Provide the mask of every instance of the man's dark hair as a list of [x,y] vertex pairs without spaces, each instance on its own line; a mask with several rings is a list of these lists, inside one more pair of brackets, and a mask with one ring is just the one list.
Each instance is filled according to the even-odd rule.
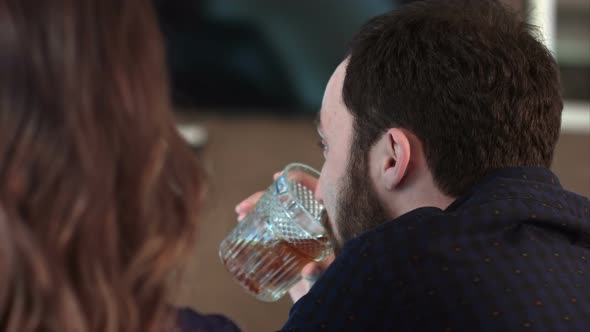
[[535,29],[521,20],[497,1],[464,0],[460,1],[419,1],[373,19],[363,26],[352,42],[343,90],[343,99],[354,118],[354,133],[353,153],[367,154],[368,149],[387,129],[395,127],[404,128],[415,134],[423,144],[428,165],[439,188],[448,195],[458,196],[464,193],[476,182],[494,169],[518,166],[550,166],[559,132],[562,103],[557,64],[545,46],[534,37]]

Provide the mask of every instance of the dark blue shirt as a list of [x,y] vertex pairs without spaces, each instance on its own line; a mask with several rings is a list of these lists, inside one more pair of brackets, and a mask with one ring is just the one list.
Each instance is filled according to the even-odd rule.
[[485,178],[468,193],[457,200],[445,211],[435,208],[421,208],[379,226],[348,242],[339,256],[306,296],[294,305],[283,331],[488,331],[492,332],[523,331],[590,331],[590,203],[588,199],[562,189],[556,176],[544,168],[512,168],[497,171]]
[[240,332],[240,329],[231,321],[225,317],[220,315],[203,315],[188,308],[177,309],[177,324],[179,332]]

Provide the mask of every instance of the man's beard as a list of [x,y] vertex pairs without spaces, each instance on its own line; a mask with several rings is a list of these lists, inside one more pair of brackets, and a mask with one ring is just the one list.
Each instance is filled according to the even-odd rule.
[[368,157],[364,152],[358,153],[351,151],[351,156],[342,188],[337,199],[336,214],[335,222],[339,237],[335,236],[334,230],[331,225],[325,212],[322,216],[322,223],[325,225],[328,237],[332,243],[334,248],[334,252],[337,257],[340,254],[345,243],[366,231],[386,222],[388,218],[379,200],[370,178],[368,171]]

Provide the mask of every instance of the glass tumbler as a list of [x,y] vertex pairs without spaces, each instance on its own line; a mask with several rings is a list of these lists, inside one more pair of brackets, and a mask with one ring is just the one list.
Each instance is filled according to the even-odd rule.
[[282,173],[265,192],[256,205],[220,244],[219,253],[222,262],[238,283],[246,290],[260,300],[271,302],[279,299],[301,278],[300,273],[303,266],[312,261],[323,261],[332,251],[332,246],[321,223],[322,205],[314,198],[313,187],[320,175],[317,171],[304,164],[294,163],[286,166]]

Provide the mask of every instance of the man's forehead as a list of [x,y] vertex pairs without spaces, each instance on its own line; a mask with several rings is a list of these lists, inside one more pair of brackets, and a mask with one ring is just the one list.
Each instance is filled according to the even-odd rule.
[[322,117],[325,117],[327,112],[330,112],[333,108],[342,106],[343,103],[342,98],[342,89],[345,75],[346,71],[346,66],[349,60],[346,60],[339,64],[339,65],[331,76],[327,84],[322,101],[322,106],[316,117],[316,125],[320,130],[322,127]]

